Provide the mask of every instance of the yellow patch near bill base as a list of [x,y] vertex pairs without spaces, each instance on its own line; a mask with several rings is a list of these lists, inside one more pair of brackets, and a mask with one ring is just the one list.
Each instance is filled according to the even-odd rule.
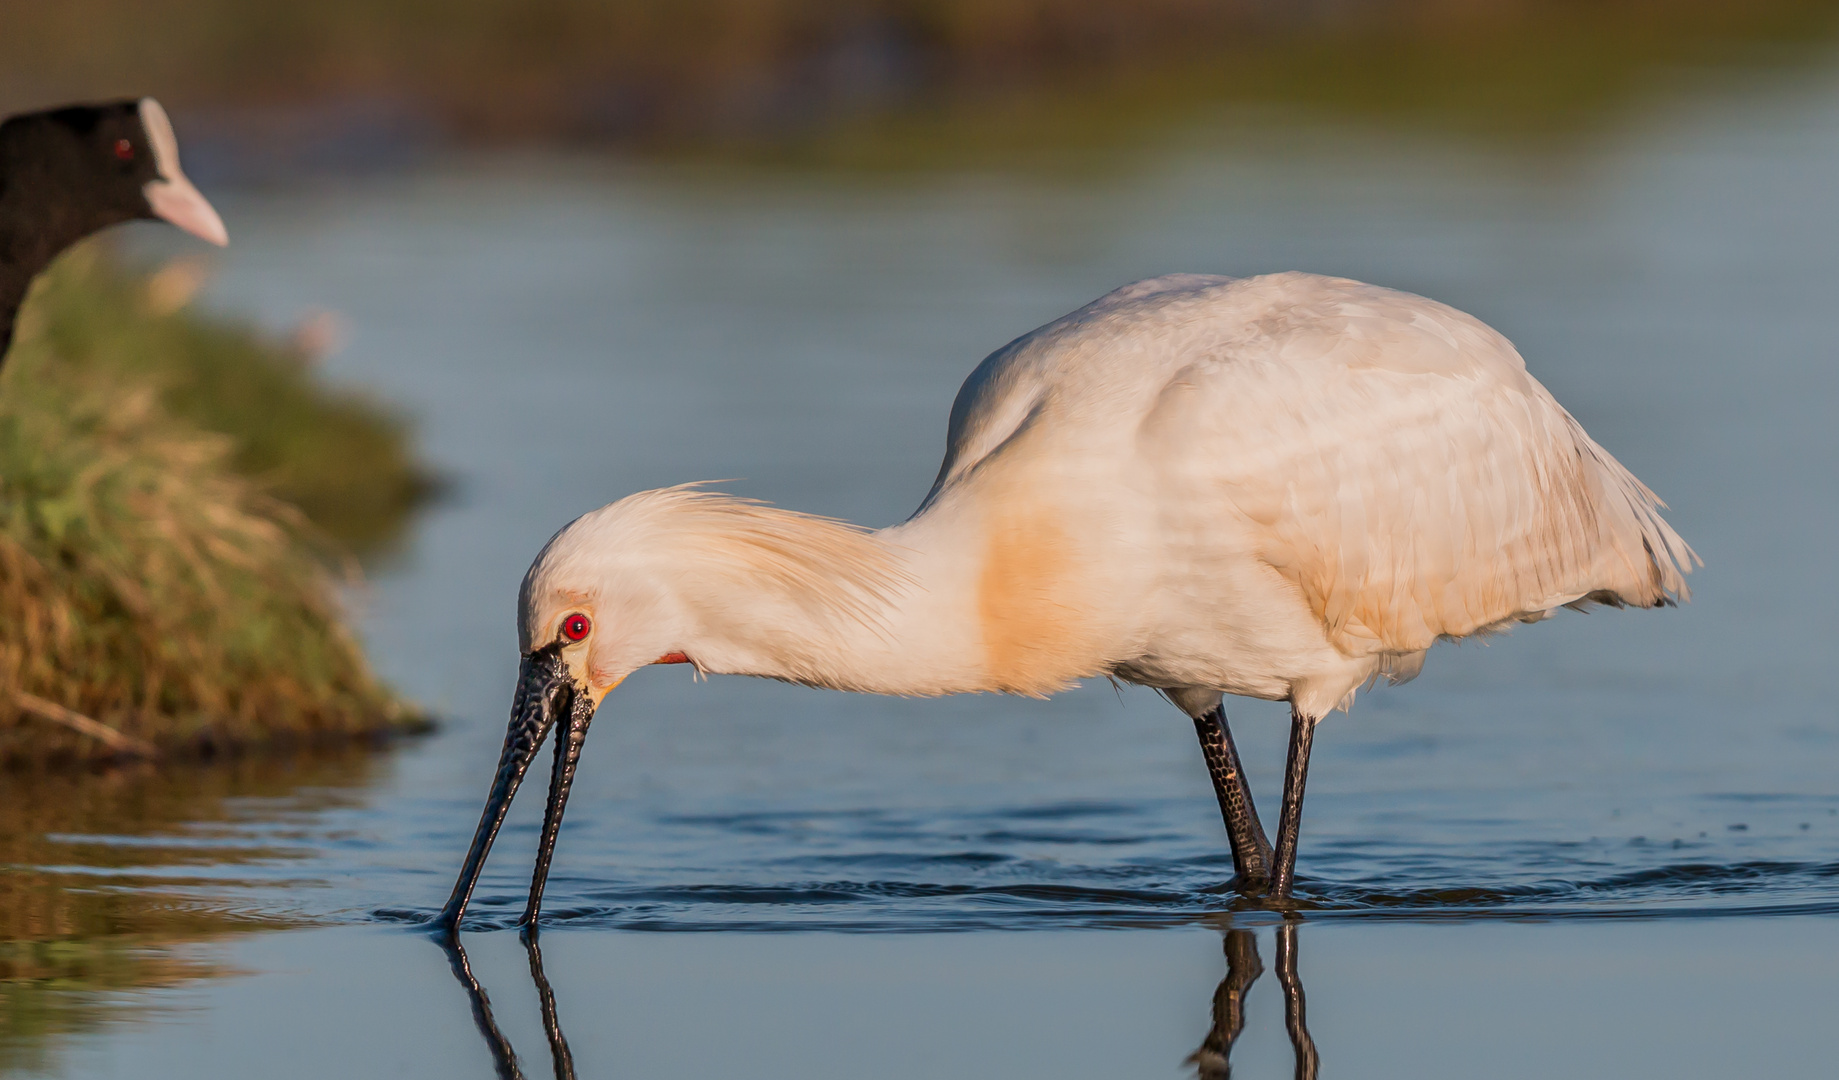
[[593,689],[592,691],[596,707],[598,707],[608,693],[609,693],[625,680],[625,676],[621,676],[620,678],[616,679],[603,689]]

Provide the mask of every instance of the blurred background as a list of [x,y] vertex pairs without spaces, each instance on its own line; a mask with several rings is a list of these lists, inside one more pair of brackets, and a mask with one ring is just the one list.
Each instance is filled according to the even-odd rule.
[[[989,350],[1129,280],[1177,271],[1246,275],[1293,268],[1349,276],[1438,298],[1499,327],[1591,434],[1673,505],[1669,518],[1707,561],[1684,609],[1568,615],[1482,645],[1438,648],[1416,684],[1364,697],[1318,738],[1300,866],[1309,909],[1293,940],[1325,1071],[1366,1076],[1815,1073],[1839,1050],[1826,1022],[1839,891],[1839,727],[1829,688],[1839,484],[1831,300],[1839,288],[1839,3],[1810,0],[1323,0],[778,0],[390,0],[249,4],[218,0],[9,0],[0,45],[0,112],[150,93],[171,110],[188,172],[222,212],[233,241],[223,253],[138,225],[66,257],[44,285],[0,402],[0,473],[27,410],[110,413],[110,388],[140,379],[159,402],[155,434],[207,433],[228,473],[303,515],[361,655],[308,694],[289,680],[311,648],[263,644],[265,693],[142,731],[184,750],[158,765],[102,766],[28,716],[0,734],[13,769],[0,792],[0,1069],[35,1075],[493,1075],[494,1061],[443,955],[411,931],[444,900],[490,778],[516,668],[515,589],[535,550],[571,517],[638,489],[706,478],[777,503],[880,527],[911,513],[936,471],[952,394]],[[659,668],[639,673],[610,698],[590,740],[550,888],[549,975],[581,1075],[859,1075],[1193,1075],[1204,1039],[1253,1076],[1291,1067],[1276,987],[1259,984],[1239,1043],[1221,1035],[1222,931],[1250,931],[1274,970],[1275,920],[1220,895],[1231,866],[1190,726],[1148,691],[1092,686],[1051,701],[869,699]],[[524,952],[504,933],[471,936],[504,1033],[528,1055],[547,1045]],[[516,808],[474,906],[481,928],[504,928],[519,911],[540,808]],[[1287,729],[1281,705],[1228,703],[1253,786],[1273,816]]]
[[64,100],[157,93],[185,122],[189,155],[221,175],[264,176],[306,168],[386,167],[443,147],[533,144],[644,152],[727,152],[782,159],[896,167],[1020,162],[1082,151],[1122,153],[1230,107],[1305,110],[1323,120],[1428,128],[1468,138],[1546,138],[1592,132],[1667,93],[1690,71],[1817,63],[1839,17],[1823,0],[1601,0],[1328,0],[1295,4],[1242,0],[722,0],[469,0],[244,4],[226,0],[17,0],[1,50],[0,105],[10,111]]

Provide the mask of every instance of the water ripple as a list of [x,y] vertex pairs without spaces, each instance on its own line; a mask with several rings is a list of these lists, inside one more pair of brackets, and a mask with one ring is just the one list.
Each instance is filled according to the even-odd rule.
[[[893,931],[1142,927],[1196,922],[1226,916],[1242,921],[1283,914],[1263,900],[1236,894],[1217,882],[1217,862],[1207,859],[1197,864],[1140,868],[1110,885],[1036,880],[986,885],[894,879],[833,879],[746,883],[571,888],[544,913],[545,924],[614,929],[757,932],[778,930]],[[1729,865],[1683,863],[1601,877],[1510,885],[1465,885],[1410,888],[1384,882],[1349,884],[1302,879],[1289,914],[1310,920],[1379,918],[1404,920],[1649,918],[1839,913],[1839,863],[1752,862]],[[480,896],[467,925],[480,929],[509,929],[522,910],[522,896]],[[432,920],[435,908],[379,908],[369,914],[380,921],[420,924]]]

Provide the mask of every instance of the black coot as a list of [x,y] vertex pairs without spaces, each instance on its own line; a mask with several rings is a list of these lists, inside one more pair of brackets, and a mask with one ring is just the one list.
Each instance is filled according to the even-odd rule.
[[75,106],[13,116],[0,125],[0,363],[11,345],[16,313],[34,277],[68,246],[105,227],[135,219],[161,219],[219,246],[228,242],[220,216],[181,172],[176,141],[166,112],[153,98]]

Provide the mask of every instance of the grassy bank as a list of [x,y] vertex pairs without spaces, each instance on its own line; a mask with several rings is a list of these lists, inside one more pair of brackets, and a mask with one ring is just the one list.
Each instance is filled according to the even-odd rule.
[[419,717],[376,680],[343,623],[336,589],[341,575],[356,573],[340,539],[374,542],[402,517],[426,483],[410,459],[401,423],[358,400],[327,393],[288,349],[182,311],[158,313],[137,278],[118,272],[92,248],[71,253],[40,282],[22,315],[21,335],[0,378],[0,690],[0,763],[81,760],[110,752],[109,745],[53,721],[67,709],[176,756],[280,742],[319,741],[414,726]]

